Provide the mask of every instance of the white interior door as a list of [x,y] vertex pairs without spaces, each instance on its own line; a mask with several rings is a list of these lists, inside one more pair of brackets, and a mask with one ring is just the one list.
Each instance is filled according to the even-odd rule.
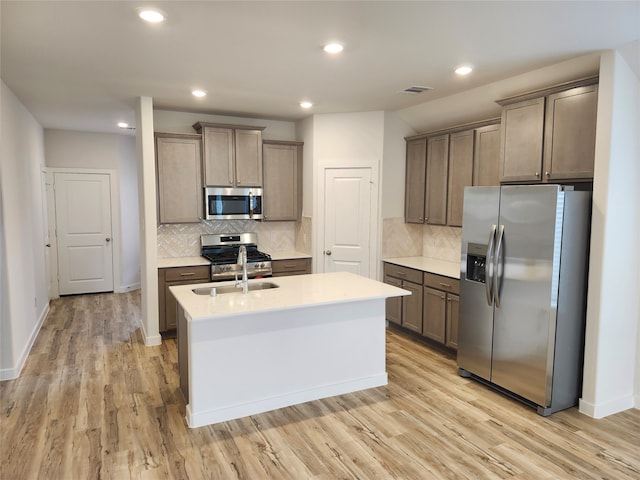
[[108,174],[54,173],[54,191],[55,195],[59,291],[60,295],[113,291],[113,263],[110,185],[110,178]]
[[371,170],[367,168],[360,168],[344,169],[325,169],[325,209],[324,268],[324,272],[347,271],[368,277],[370,273],[370,238],[371,204]]

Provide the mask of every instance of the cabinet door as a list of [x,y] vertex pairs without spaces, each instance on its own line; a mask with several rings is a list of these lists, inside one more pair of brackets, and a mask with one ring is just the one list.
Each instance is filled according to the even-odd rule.
[[502,113],[501,158],[501,168],[500,181],[505,182],[535,182],[541,180],[543,135],[545,98],[540,98],[504,106]]
[[576,88],[550,95],[547,99],[547,110],[545,124],[545,150],[544,154],[545,172],[545,180],[550,181],[565,179],[593,179],[594,162],[598,88],[597,84]]
[[410,223],[424,223],[425,205],[426,152],[427,142],[426,137],[421,139],[407,142],[406,165],[405,198],[405,222]]
[[201,145],[200,136],[190,135],[161,136],[156,134],[156,156],[157,170],[159,223],[197,223],[202,219],[203,197],[201,174]]
[[262,134],[261,130],[251,130],[237,129],[235,132],[235,181],[237,186],[242,187],[257,187],[262,186],[263,177],[262,174],[263,163],[262,158]]
[[499,174],[500,164],[500,138],[501,128],[500,124],[495,124],[475,129],[475,142],[473,172],[473,185],[478,186],[498,186],[500,182]]
[[425,207],[426,215],[425,222],[429,224],[446,225],[447,193],[448,164],[449,142],[449,135],[441,135],[428,138],[427,143],[427,164],[426,177],[425,200]]
[[274,277],[283,276],[298,275],[311,274],[311,258],[300,258],[298,259],[276,260],[272,260],[272,276]]
[[[401,325],[402,321],[402,303],[403,297],[391,297],[386,299],[386,319],[391,322]],[[396,278],[385,275],[384,279],[384,283],[398,287],[402,289],[402,280],[396,279]]]
[[300,198],[299,194],[301,166],[299,155],[300,148],[296,145],[269,144],[265,143],[263,147],[263,173],[264,179],[263,190],[263,221],[274,221],[297,220],[300,212]]
[[446,299],[447,293],[427,287],[423,287],[424,291],[423,328],[423,335],[438,342],[443,343],[445,342]]
[[224,128],[204,127],[202,131],[204,150],[204,177],[206,186],[215,186],[232,187],[235,182],[233,161],[234,155],[234,131],[230,128]]
[[422,285],[404,281],[401,287],[411,292],[411,295],[402,298],[402,326],[419,333],[422,333]]
[[447,225],[456,226],[462,226],[462,218],[464,187],[472,185],[473,178],[474,130],[470,130],[450,134],[448,168],[447,219]]
[[452,348],[457,349],[458,329],[459,295],[447,294],[446,317],[446,338],[445,345]]

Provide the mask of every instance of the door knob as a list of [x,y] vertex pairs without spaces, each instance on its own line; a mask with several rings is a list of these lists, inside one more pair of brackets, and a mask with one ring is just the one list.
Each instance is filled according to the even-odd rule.
[[323,252],[325,253],[324,254],[328,256],[330,256],[332,254],[331,250],[327,250]]
[[111,238],[106,238],[106,242],[110,242],[111,240]]
[[51,244],[49,243],[45,245],[45,246],[50,248],[51,246]]

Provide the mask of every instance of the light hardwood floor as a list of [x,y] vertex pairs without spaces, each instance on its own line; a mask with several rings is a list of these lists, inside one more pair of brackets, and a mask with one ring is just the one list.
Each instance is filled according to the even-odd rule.
[[455,361],[391,330],[387,336],[388,386],[312,402],[246,418],[191,430],[184,422],[184,402],[178,389],[176,342],[167,340],[159,347],[144,347],[139,331],[140,308],[139,291],[123,294],[84,295],[55,300],[19,379],[0,383],[0,478],[5,479],[353,479],[503,479],[640,479],[640,410],[631,410],[597,421],[570,409],[544,419],[522,404],[457,375]]

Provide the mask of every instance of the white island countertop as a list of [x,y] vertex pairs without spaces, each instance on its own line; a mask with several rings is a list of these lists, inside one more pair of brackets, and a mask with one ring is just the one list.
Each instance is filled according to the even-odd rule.
[[170,290],[191,321],[195,321],[244,315],[255,313],[352,302],[381,298],[409,295],[408,291],[354,274],[345,272],[325,273],[249,280],[249,284],[267,282],[277,284],[278,288],[250,291],[246,294],[238,293],[223,293],[213,297],[209,295],[197,295],[191,289],[198,288],[222,287],[228,285],[233,285],[234,281],[192,285],[172,286]]

